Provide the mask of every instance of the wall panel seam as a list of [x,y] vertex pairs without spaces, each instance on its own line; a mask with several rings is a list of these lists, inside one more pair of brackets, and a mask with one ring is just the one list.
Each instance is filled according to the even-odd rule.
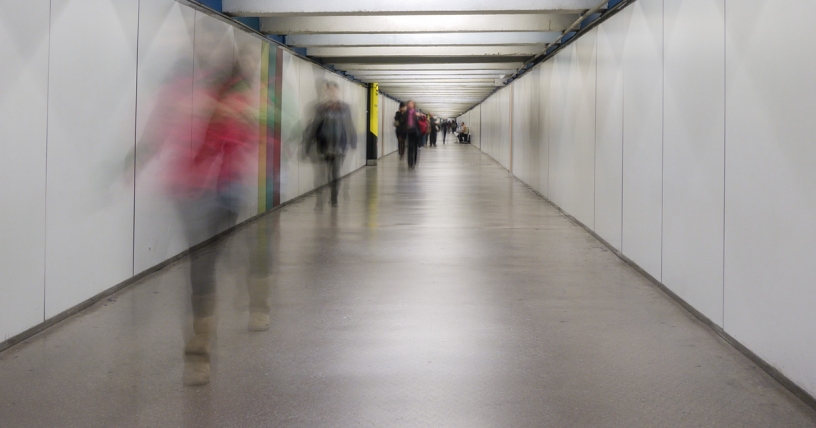
[[721,320],[722,330],[726,329],[725,323],[726,297],[726,269],[725,263],[726,245],[726,211],[727,207],[726,200],[727,193],[726,182],[727,164],[726,160],[727,152],[727,80],[727,61],[728,57],[727,52],[727,0],[723,0],[723,80],[724,84],[723,89],[724,93],[723,104],[723,191],[723,235],[722,258],[722,264],[723,268],[722,273],[722,309]]
[[595,67],[594,90],[595,94],[594,99],[594,136],[593,140],[594,144],[593,169],[593,229],[597,231],[597,156],[598,158],[597,148],[598,132],[597,134],[598,120],[598,64],[599,38],[600,32],[599,29],[596,33],[594,54],[595,58]]
[[135,64],[135,78],[134,117],[134,132],[133,149],[134,153],[133,160],[133,176],[132,187],[133,191],[132,222],[132,240],[131,244],[132,254],[132,265],[131,276],[135,276],[136,238],[136,177],[137,173],[135,163],[136,146],[138,142],[138,107],[139,95],[138,91],[139,73],[139,58],[140,34],[141,0],[137,0],[137,16]]
[[45,176],[44,209],[43,237],[44,241],[43,252],[43,281],[42,285],[43,295],[43,321],[45,321],[47,315],[46,311],[47,277],[47,248],[48,243],[47,224],[48,200],[48,158],[50,111],[49,107],[50,103],[51,47],[52,24],[53,12],[53,0],[49,0],[49,7],[48,38],[46,84],[46,120],[45,157]]
[[664,244],[665,210],[665,103],[665,87],[666,69],[665,60],[666,54],[665,17],[666,13],[665,6],[665,0],[663,0],[661,7],[661,51],[661,71],[662,75],[661,82],[661,171],[661,235],[660,270],[660,280],[663,281]]

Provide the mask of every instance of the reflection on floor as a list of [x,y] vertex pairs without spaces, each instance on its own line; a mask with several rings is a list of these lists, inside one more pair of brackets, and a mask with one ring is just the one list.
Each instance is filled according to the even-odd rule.
[[[503,169],[473,147],[451,144],[422,150],[419,168],[410,171],[394,154],[344,180],[338,207],[317,207],[315,194],[295,202],[213,245],[225,245],[218,267],[218,333],[213,352],[211,384],[201,387],[183,387],[181,345],[190,328],[186,259],[0,355],[0,427],[36,426],[129,427],[151,426],[388,427],[816,427],[816,414],[586,233],[514,179]],[[271,243],[271,328],[263,333],[247,331],[247,234],[267,233]]]

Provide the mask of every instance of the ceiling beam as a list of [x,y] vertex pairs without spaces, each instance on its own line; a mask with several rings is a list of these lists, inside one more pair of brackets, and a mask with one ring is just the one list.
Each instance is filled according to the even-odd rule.
[[426,76],[406,76],[402,75],[388,76],[367,76],[353,75],[358,79],[385,84],[393,84],[400,81],[407,81],[411,82],[416,81],[427,81],[431,82],[450,81],[456,82],[463,81],[493,81],[500,79],[499,75],[478,75],[474,76],[470,75],[460,75],[462,76],[452,75]]
[[467,70],[511,70],[515,71],[524,64],[520,62],[498,62],[496,63],[469,63],[453,64],[449,63],[435,64],[418,64],[414,63],[390,64],[364,64],[344,63],[336,64],[337,69],[353,72],[358,70],[371,71],[427,71],[448,70],[456,72]]
[[562,34],[559,32],[486,32],[481,33],[431,33],[409,34],[402,33],[362,34],[303,34],[286,36],[286,45],[297,47],[363,47],[386,46],[477,46],[490,45],[495,46],[518,45],[540,45],[553,42]]
[[351,33],[366,34],[383,33],[387,34],[398,33],[456,33],[507,32],[560,32],[568,28],[578,18],[578,14],[523,14],[519,15],[463,15],[449,16],[441,15],[381,16],[349,16],[341,18],[326,16],[302,16],[261,18],[261,30],[268,34],[282,35],[295,34],[322,34]]
[[444,1],[432,0],[393,1],[371,0],[320,0],[298,1],[244,0],[223,0],[223,9],[225,13],[236,16],[279,16],[328,15],[332,16],[343,15],[377,15],[468,14],[510,14],[543,12],[558,13],[580,13],[597,5],[598,0],[448,0]]
[[355,70],[348,73],[357,76],[362,76],[374,78],[381,77],[395,77],[400,76],[421,78],[425,76],[430,77],[460,77],[497,76],[511,74],[517,70],[507,69],[505,70],[449,70],[427,71],[423,70],[403,71],[399,70],[389,71],[377,71]]
[[544,49],[544,45],[524,45],[520,46],[491,46],[433,47],[327,47],[319,47],[307,48],[307,56],[320,58],[355,57],[446,57],[457,56],[462,57],[529,56],[537,55]]

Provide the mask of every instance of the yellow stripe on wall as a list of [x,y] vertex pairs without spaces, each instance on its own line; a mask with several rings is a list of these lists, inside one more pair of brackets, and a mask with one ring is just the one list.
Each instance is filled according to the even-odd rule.
[[370,114],[370,131],[374,136],[378,136],[378,132],[379,116],[378,112],[379,104],[379,96],[378,83],[370,83],[370,104],[369,108]]

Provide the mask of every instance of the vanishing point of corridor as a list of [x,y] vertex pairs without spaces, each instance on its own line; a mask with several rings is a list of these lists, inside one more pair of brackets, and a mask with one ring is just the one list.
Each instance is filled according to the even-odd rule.
[[[394,154],[343,179],[338,207],[317,203],[328,193],[307,195],[211,244],[226,247],[217,267],[219,318],[210,385],[194,388],[182,386],[182,348],[188,315],[187,257],[69,319],[0,354],[0,427],[205,427],[815,427],[816,413],[590,235],[514,178],[493,160],[466,144],[422,149],[419,168],[410,171]],[[247,332],[247,235],[263,234],[271,239],[271,330]]]

